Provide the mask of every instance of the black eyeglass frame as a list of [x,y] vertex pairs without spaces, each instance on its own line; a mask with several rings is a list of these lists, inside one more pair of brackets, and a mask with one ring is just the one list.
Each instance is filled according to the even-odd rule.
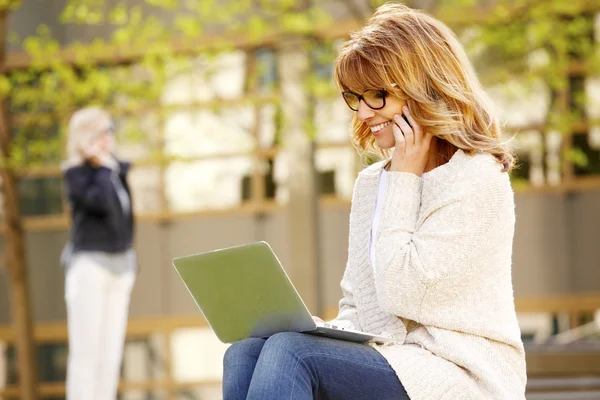
[[[386,89],[372,89],[365,91],[362,95],[351,91],[342,91],[341,93],[344,100],[350,109],[354,111],[358,111],[358,106],[356,109],[351,106],[346,97],[345,94],[350,94],[356,97],[360,103],[361,99],[370,109],[377,110],[383,109],[386,105],[386,98],[389,93]],[[374,107],[365,99],[364,94],[368,92],[375,92],[381,94],[383,102],[382,106],[378,107]]]
[[108,127],[105,128],[98,133],[98,135],[106,134],[107,133],[116,134],[116,126],[115,122],[111,120]]

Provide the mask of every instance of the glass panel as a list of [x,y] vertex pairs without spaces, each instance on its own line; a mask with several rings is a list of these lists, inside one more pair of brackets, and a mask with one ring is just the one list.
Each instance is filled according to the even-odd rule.
[[[274,181],[273,172],[273,167],[274,167],[272,158],[266,160],[262,160],[260,164],[261,174],[263,180],[264,188],[264,198],[271,199],[275,197],[276,185]],[[252,192],[252,188],[253,180],[252,171],[249,171],[242,179],[242,200],[247,201],[251,200],[253,195]]]
[[[583,176],[596,175],[600,174],[600,147],[592,138],[592,134],[574,134],[572,138],[572,148],[585,155],[585,160],[583,164],[574,163],[574,174],[577,176]],[[596,127],[594,137],[599,135],[598,129]]]
[[287,183],[289,179],[289,163],[286,156],[285,152],[281,151],[275,157],[273,161],[273,178],[275,186],[275,199],[278,203],[282,204],[286,204],[289,199],[289,190],[287,186]]
[[118,143],[117,154],[122,159],[133,162],[141,160],[147,160],[151,159],[153,154],[155,154],[158,147],[158,141],[160,137],[160,126],[158,120],[158,116],[155,114],[147,113],[142,115],[114,117],[117,131],[116,138]]
[[552,185],[559,185],[562,179],[562,175],[561,148],[564,138],[560,132],[556,131],[551,131],[546,134],[546,147],[547,151],[546,155],[547,175],[547,182]]
[[592,119],[600,119],[600,77],[596,77],[592,78],[590,77],[586,79],[585,89],[586,91],[586,102],[585,100],[587,116]]
[[[45,343],[37,345],[37,361],[38,373],[40,382],[64,382],[66,378],[67,362],[68,358],[67,343]],[[0,346],[0,387],[8,385],[18,385],[19,382],[17,358],[15,348],[13,344],[4,344]]]
[[258,125],[259,135],[259,146],[262,148],[269,148],[279,144],[281,140],[280,129],[280,122],[281,112],[278,106],[274,104],[267,104],[259,108],[259,120]]
[[251,174],[253,164],[251,156],[239,156],[193,162],[172,162],[166,171],[166,196],[169,204],[170,210],[178,212],[235,207],[242,203],[243,185],[244,176]]
[[[350,199],[352,196],[352,192],[356,176],[356,163],[358,158],[353,147],[349,147],[324,148],[315,150],[315,166],[318,174],[317,181],[319,193],[322,194],[335,195],[342,198]],[[289,196],[289,190],[287,186],[287,182],[289,178],[289,168],[285,153],[281,152],[275,157],[274,164],[274,172],[273,176],[275,187],[275,197],[278,202],[283,204],[287,203]]]
[[212,57],[205,56],[194,59],[180,59],[171,63],[168,68],[170,76],[163,92],[162,100],[165,104],[174,105],[183,105],[201,101],[240,98],[243,94],[246,69],[246,54],[242,51],[235,51],[217,55]]
[[277,54],[275,50],[268,48],[262,48],[257,50],[256,54],[258,81],[258,88],[260,93],[269,93],[277,86],[277,77],[278,73],[277,68]]
[[64,144],[60,134],[61,128],[57,121],[53,117],[46,115],[30,115],[18,119],[12,128],[12,155],[17,167],[23,167],[45,165],[55,165],[63,160],[64,148]]
[[183,400],[201,399],[206,400],[218,400],[222,398],[221,390],[222,372],[222,362],[224,354],[229,345],[220,342],[210,328],[187,328],[175,331],[171,337],[171,349],[173,360],[173,376],[176,384],[184,386],[177,391],[175,398]]
[[314,44],[311,53],[312,65],[312,69],[316,79],[324,83],[333,84],[332,80],[333,78],[333,69],[334,61],[338,52],[335,48],[339,45],[337,40],[323,42],[325,41],[319,41]]
[[255,121],[255,115],[253,107],[233,107],[216,111],[204,110],[170,112],[166,120],[165,133],[165,151],[167,155],[183,157],[190,157],[229,153],[235,153],[251,151],[254,147],[254,139],[251,134]]
[[134,205],[134,213],[138,214],[146,212],[160,212],[161,204],[160,171],[159,167],[139,167],[135,166],[129,171],[128,180],[132,193],[132,197]]
[[328,99],[321,100],[317,100],[314,105],[315,119],[315,124],[317,132],[317,143],[350,143],[349,129],[352,116],[352,112],[345,103],[340,95],[332,100]]
[[65,382],[66,380],[67,365],[68,361],[68,348],[66,343],[51,343],[49,344],[38,344],[38,360],[39,376],[40,382]]
[[115,116],[131,110],[137,110],[146,103],[155,104],[160,101],[162,94],[164,69],[157,65],[152,65],[148,66],[141,63],[134,63],[136,64],[112,66],[110,72],[110,80],[116,84],[113,96],[114,100],[110,102],[113,107]]
[[541,185],[545,182],[544,171],[544,165],[542,134],[538,131],[527,131],[518,133],[513,142],[518,158],[518,162],[517,167],[510,173],[514,183],[523,184]]
[[26,216],[49,215],[53,215],[62,214],[63,210],[62,198],[63,196],[63,182],[62,177],[52,177],[50,178],[23,178],[19,180],[19,191],[21,211],[22,215]]
[[222,379],[222,362],[225,352],[229,345],[220,342],[214,333],[210,328],[188,328],[175,330],[171,336],[171,348],[173,364],[173,378],[178,383],[203,381],[214,382],[220,382]]
[[[234,51],[236,52],[225,53],[218,56],[208,69],[210,82],[210,88],[217,99],[232,99],[241,97],[243,94],[246,75],[246,60],[247,54],[243,51]],[[196,91],[198,88],[194,88]]]
[[320,194],[333,194],[341,198],[351,199],[354,184],[356,176],[356,163],[357,157],[355,153],[355,149],[350,147],[317,149],[315,153],[315,165],[319,175],[319,188]]
[[542,80],[538,80],[531,82],[522,82],[517,80],[513,80],[488,89],[487,91],[499,113],[499,118],[501,122],[513,127],[527,126],[534,124],[543,124],[545,121],[549,104],[549,98],[547,86]]
[[[194,60],[186,58],[184,59],[178,58],[167,64],[167,73],[169,77],[161,97],[163,103],[168,105],[183,104],[187,104],[192,103],[195,99],[206,100],[210,100],[210,95],[207,90],[202,90],[206,85],[200,73],[195,66]],[[194,97],[193,87],[197,92]]]
[[122,380],[128,382],[136,382],[159,381],[163,379],[165,375],[165,358],[164,339],[163,335],[157,334],[144,338],[127,340],[124,350],[123,357]]
[[[123,382],[151,382],[156,383],[164,381],[166,368],[166,354],[164,334],[155,334],[145,338],[131,339],[126,342],[123,355],[123,366],[121,372],[121,378]],[[125,391],[120,393],[119,399],[124,400],[162,400],[167,399],[165,390],[149,389],[138,389]]]
[[9,75],[9,79],[14,86],[8,99],[9,103],[9,111],[12,113],[38,111],[48,111],[52,109],[52,105],[47,102],[47,98],[49,94],[55,94],[55,91],[44,90],[44,87],[49,87],[52,81],[56,82],[56,75],[51,72],[42,73],[29,70],[14,70]]

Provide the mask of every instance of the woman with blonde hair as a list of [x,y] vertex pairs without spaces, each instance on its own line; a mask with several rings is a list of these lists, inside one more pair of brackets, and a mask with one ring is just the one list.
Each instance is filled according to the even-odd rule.
[[135,253],[132,247],[134,226],[130,192],[126,177],[129,169],[129,164],[116,159],[113,154],[115,147],[114,137],[115,129],[110,115],[100,108],[88,107],[74,113],[68,127],[67,161],[63,164],[66,194],[71,209],[72,225],[69,242],[63,254],[62,264],[66,268],[65,297],[67,308],[69,339],[69,356],[67,378],[67,399],[72,400],[112,400],[116,399],[123,350],[130,295],[135,279],[137,262]]
[[352,124],[354,142],[360,152],[377,151],[389,157],[362,170],[355,184],[351,208],[348,263],[341,283],[343,295],[334,325],[393,337],[392,345],[364,345],[326,339],[293,332],[279,333],[267,339],[246,339],[230,346],[224,360],[224,400],[249,399],[405,399],[420,400],[453,399],[524,399],[526,381],[525,356],[515,313],[511,277],[511,260],[515,218],[513,193],[508,174],[515,160],[503,141],[497,118],[461,45],[448,27],[430,16],[397,3],[379,7],[366,26],[347,41],[335,63],[335,79],[348,106],[355,112]]

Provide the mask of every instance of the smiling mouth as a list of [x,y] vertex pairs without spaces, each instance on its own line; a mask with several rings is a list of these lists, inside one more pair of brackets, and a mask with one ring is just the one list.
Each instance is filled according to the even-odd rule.
[[386,127],[392,123],[392,121],[388,121],[386,122],[378,125],[372,126],[370,128],[373,134],[381,130]]

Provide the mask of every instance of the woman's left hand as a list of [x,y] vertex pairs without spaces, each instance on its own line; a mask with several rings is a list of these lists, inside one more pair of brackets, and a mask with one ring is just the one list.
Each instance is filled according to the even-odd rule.
[[412,116],[406,104],[403,108],[403,113],[409,121],[409,124],[398,113],[394,117],[393,129],[395,140],[395,146],[391,162],[390,171],[412,173],[418,176],[422,175],[425,169],[429,155],[429,151],[432,135],[425,132],[416,122]]

